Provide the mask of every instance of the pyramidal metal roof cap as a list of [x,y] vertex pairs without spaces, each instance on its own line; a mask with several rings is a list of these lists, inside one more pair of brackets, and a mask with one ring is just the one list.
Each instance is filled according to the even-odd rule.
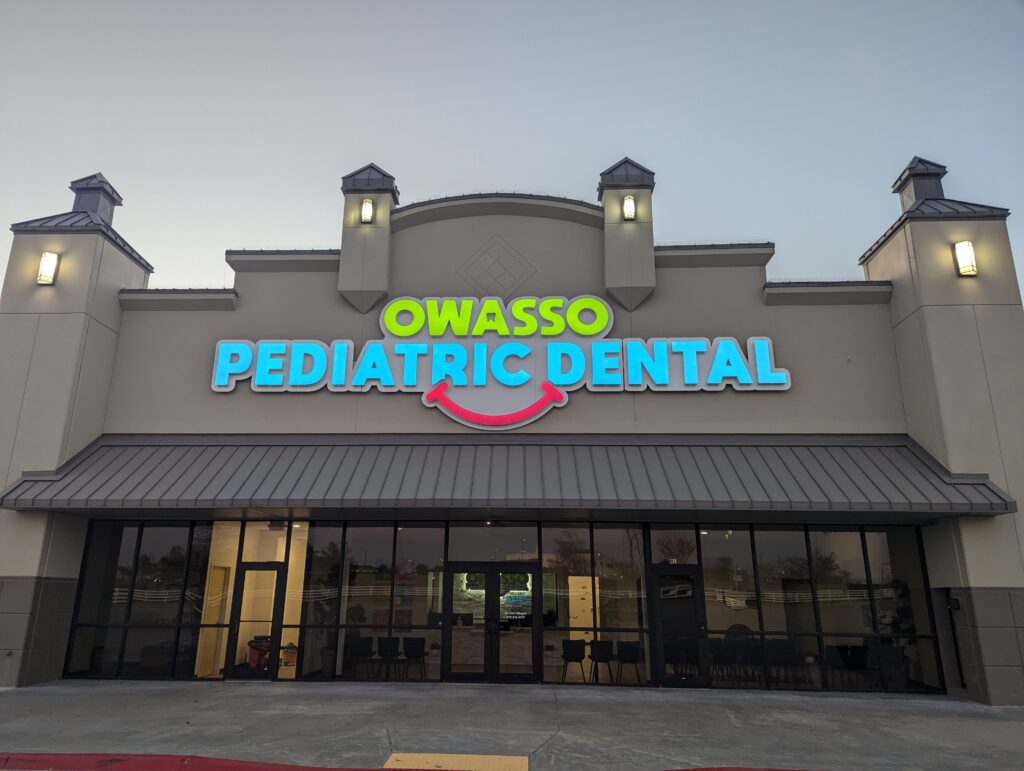
[[908,180],[915,177],[936,177],[940,179],[946,175],[947,171],[947,167],[941,164],[922,158],[918,156],[914,156],[897,178],[892,186],[893,191],[896,192],[905,185]]
[[114,202],[118,206],[122,205],[123,199],[113,186],[105,177],[102,173],[98,172],[94,174],[74,180],[69,184],[69,189],[76,193],[91,190],[100,190],[106,193]]
[[633,187],[648,187],[653,190],[655,183],[655,172],[634,161],[627,156],[601,173],[598,188],[598,198],[601,199],[604,190],[610,188]]
[[395,177],[372,162],[342,177],[342,192],[390,192],[396,207],[399,202],[399,191],[395,183]]

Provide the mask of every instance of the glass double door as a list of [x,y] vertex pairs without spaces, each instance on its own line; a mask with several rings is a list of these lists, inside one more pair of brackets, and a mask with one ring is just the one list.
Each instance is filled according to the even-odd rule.
[[444,649],[444,679],[455,680],[505,682],[536,682],[540,680],[542,650],[541,637],[541,593],[538,567],[535,563],[505,562],[484,563],[452,562],[447,565],[445,576]]
[[242,563],[235,586],[225,671],[227,677],[239,679],[275,679],[282,664],[287,666],[289,661],[282,662],[281,636],[286,574],[285,567],[279,563]]
[[660,565],[653,568],[653,616],[655,620],[655,638],[661,641],[654,654],[655,681],[662,685],[682,687],[707,687],[710,683],[710,664],[704,612],[703,584],[698,566]]

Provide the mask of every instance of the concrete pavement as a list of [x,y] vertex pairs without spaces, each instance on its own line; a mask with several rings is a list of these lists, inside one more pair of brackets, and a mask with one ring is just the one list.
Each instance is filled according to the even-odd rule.
[[768,766],[792,768],[1024,768],[1024,708],[989,707],[944,697],[919,697],[537,685],[528,686],[392,683],[261,683],[67,681],[0,692],[0,751],[148,753],[185,754],[312,765],[380,768],[393,752],[528,755],[530,769],[661,769],[697,766]]

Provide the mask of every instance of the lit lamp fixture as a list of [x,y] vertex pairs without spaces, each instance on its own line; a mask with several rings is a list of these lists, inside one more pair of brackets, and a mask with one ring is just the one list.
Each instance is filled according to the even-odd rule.
[[364,198],[361,207],[361,224],[369,224],[373,222],[374,207],[373,200],[369,198]]
[[623,218],[627,221],[634,221],[636,217],[636,207],[635,200],[633,195],[626,195],[623,200]]
[[956,243],[954,247],[955,261],[958,275],[962,277],[972,277],[977,276],[978,272],[972,241],[962,241]]
[[59,255],[51,252],[43,252],[41,255],[37,277],[37,285],[54,285],[59,262]]

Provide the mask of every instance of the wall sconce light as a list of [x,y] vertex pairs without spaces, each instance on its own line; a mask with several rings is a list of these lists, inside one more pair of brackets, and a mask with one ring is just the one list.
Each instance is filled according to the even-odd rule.
[[961,241],[954,244],[954,250],[955,262],[958,275],[962,277],[973,277],[977,276],[978,272],[972,241]]
[[636,207],[635,200],[633,195],[626,195],[623,200],[623,217],[625,221],[634,221],[636,217]]
[[59,255],[51,252],[42,252],[40,259],[39,268],[37,276],[37,284],[47,286],[54,284],[59,263]]
[[373,222],[374,208],[373,200],[369,198],[364,198],[361,207],[361,224],[370,224]]

